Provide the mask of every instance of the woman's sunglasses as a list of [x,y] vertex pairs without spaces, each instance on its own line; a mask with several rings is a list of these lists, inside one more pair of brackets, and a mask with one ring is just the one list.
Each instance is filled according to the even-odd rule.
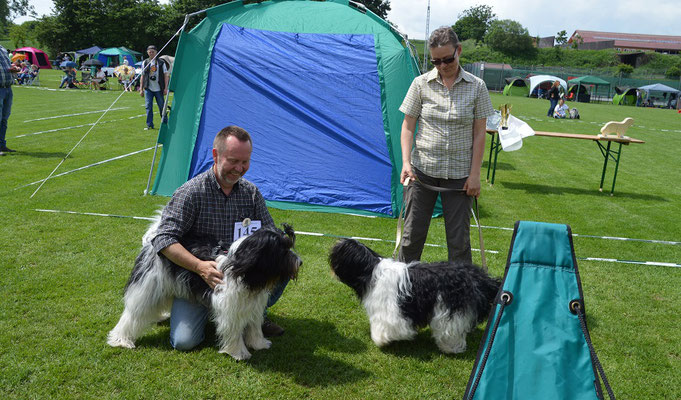
[[450,57],[439,59],[431,59],[430,61],[434,66],[438,66],[443,63],[445,64],[449,64],[453,62],[456,58],[456,52]]

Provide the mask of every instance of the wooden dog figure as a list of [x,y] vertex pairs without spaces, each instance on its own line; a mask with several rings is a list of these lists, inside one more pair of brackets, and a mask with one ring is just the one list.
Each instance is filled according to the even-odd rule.
[[624,119],[624,120],[620,122],[614,121],[607,122],[600,130],[601,134],[598,136],[607,136],[611,134],[616,134],[618,138],[625,138],[624,134],[625,134],[629,127],[633,125],[634,120],[628,117]]

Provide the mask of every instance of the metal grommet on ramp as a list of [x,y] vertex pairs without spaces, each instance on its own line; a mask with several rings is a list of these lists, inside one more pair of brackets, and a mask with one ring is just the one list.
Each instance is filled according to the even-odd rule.
[[503,291],[499,298],[502,303],[506,305],[510,304],[513,300],[513,295],[511,292],[507,291]]
[[582,309],[581,300],[577,299],[570,301],[569,306],[570,312],[576,315],[577,313],[578,315],[581,309]]

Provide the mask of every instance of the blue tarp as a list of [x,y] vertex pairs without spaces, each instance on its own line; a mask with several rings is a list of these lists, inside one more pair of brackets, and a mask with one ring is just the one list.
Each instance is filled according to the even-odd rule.
[[[212,141],[218,131],[229,125],[242,126],[253,136],[254,148],[247,179],[255,183],[268,200],[294,202],[359,209],[386,214],[391,213],[391,165],[383,129],[381,93],[373,35],[355,34],[314,34],[265,31],[223,24],[214,45],[204,104],[190,168],[190,178],[212,166]],[[238,98],[229,93],[239,93]]]
[[91,47],[86,49],[78,50],[74,53],[81,54],[94,55],[103,50],[101,47],[97,46],[93,46]]

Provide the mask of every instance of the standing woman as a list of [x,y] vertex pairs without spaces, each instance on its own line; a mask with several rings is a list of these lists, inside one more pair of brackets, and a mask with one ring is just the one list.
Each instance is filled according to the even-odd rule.
[[557,81],[554,81],[552,86],[549,91],[550,108],[548,111],[547,116],[552,117],[556,106],[557,105],[560,98],[560,92],[559,88],[560,82],[556,80]]
[[[399,257],[401,261],[408,262],[420,260],[438,193],[420,184],[463,190],[459,192],[445,192],[441,193],[449,260],[471,263],[470,230],[470,205],[471,197],[480,195],[480,171],[484,151],[486,130],[486,118],[493,114],[493,107],[484,81],[463,70],[459,64],[459,59],[462,49],[457,36],[451,27],[440,27],[432,33],[428,43],[434,69],[414,79],[400,108],[405,115],[401,132],[402,167],[401,183],[409,176],[412,180],[409,186],[404,230]],[[419,128],[415,134],[417,121]]]

